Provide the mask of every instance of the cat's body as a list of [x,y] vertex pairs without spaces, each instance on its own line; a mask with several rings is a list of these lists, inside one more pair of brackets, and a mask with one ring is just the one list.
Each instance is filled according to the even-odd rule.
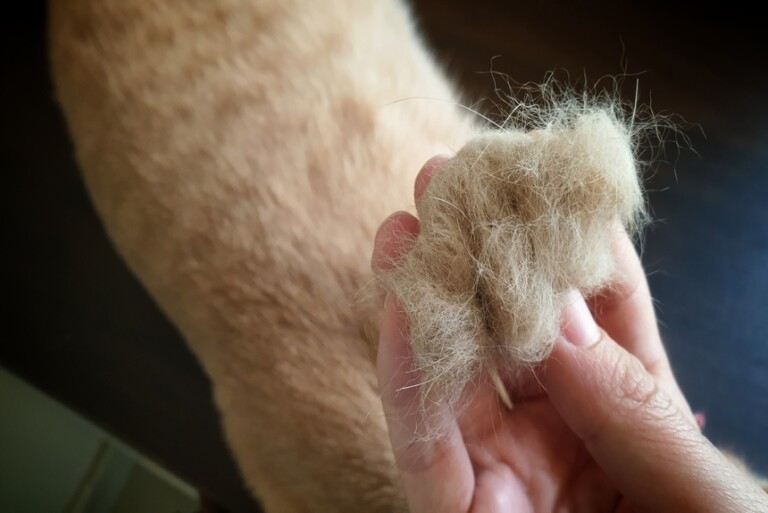
[[55,82],[90,194],[115,245],[189,343],[211,378],[227,437],[246,481],[269,512],[392,511],[403,509],[374,376],[373,351],[365,333],[371,318],[352,309],[355,297],[370,278],[369,259],[375,227],[391,210],[409,208],[414,173],[429,156],[461,146],[473,128],[457,109],[452,91],[417,39],[406,9],[398,1],[228,0],[200,2],[137,0],[61,0],[51,2],[51,53]]
[[458,149],[476,129],[457,107],[458,99],[419,41],[406,8],[397,0],[216,0],[193,2],[178,0],[50,0],[50,44],[54,79],[89,192],[112,240],[135,273],[185,337],[211,379],[228,441],[248,485],[269,512],[392,512],[405,510],[375,382],[371,329],[375,315],[355,308],[356,296],[370,281],[369,257],[376,225],[391,211],[410,207],[414,174],[429,156]]

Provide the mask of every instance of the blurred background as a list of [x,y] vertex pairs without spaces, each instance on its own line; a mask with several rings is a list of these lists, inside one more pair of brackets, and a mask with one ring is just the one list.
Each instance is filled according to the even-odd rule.
[[[206,377],[177,334],[116,255],[99,224],[80,181],[63,121],[54,101],[46,59],[44,1],[16,3],[2,18],[2,110],[0,164],[6,184],[1,188],[4,223],[2,282],[7,301],[4,311],[6,329],[0,340],[0,512],[259,511],[245,490],[223,442]],[[706,434],[719,446],[729,448],[762,473],[768,473],[768,95],[768,42],[756,8],[736,3],[685,8],[652,1],[590,3],[545,1],[518,3],[497,1],[417,0],[411,4],[425,39],[465,94],[466,104],[494,116],[497,96],[490,70],[505,73],[516,82],[541,81],[551,69],[591,83],[606,75],[628,74],[620,91],[625,98],[651,104],[656,112],[676,113],[693,150],[669,148],[647,184],[654,223],[641,246],[670,357],[679,380],[694,409],[707,415]]]

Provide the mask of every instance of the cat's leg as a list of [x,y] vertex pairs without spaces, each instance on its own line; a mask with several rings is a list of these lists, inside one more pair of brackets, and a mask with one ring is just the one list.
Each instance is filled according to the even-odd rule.
[[375,382],[371,350],[364,336],[367,317],[353,312],[354,297],[369,278],[369,256],[375,227],[387,212],[408,207],[414,173],[429,156],[461,146],[471,128],[455,107],[453,93],[415,36],[407,10],[396,1],[316,0],[219,0],[206,2],[134,0],[52,0],[51,5],[51,55],[57,93],[67,119],[86,184],[112,240],[135,273],[182,332],[212,380],[228,440],[246,480],[269,511],[395,511],[403,508]]

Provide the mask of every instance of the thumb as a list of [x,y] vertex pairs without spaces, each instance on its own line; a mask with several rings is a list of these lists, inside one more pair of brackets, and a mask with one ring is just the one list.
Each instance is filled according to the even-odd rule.
[[563,335],[557,342],[540,377],[550,399],[562,418],[583,442],[593,458],[634,507],[655,511],[758,511],[766,505],[766,495],[741,475],[702,434],[639,361],[598,328],[581,295],[564,312]]

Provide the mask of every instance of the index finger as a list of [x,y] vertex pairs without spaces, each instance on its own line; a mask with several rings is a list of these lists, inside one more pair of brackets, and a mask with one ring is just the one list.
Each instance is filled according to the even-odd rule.
[[675,379],[659,333],[657,321],[645,273],[640,259],[629,237],[624,229],[617,225],[612,247],[615,266],[614,280],[609,286],[590,298],[587,302],[597,322],[611,338],[640,360],[646,370],[659,379],[659,383],[671,396],[686,415],[695,423],[693,414]]
[[665,372],[669,366],[667,357],[659,334],[656,317],[645,273],[638,255],[629,237],[624,229],[617,224],[611,248],[615,265],[614,280],[597,294],[589,298],[587,302],[598,324],[606,331],[608,335],[640,360],[648,371],[655,375]]

